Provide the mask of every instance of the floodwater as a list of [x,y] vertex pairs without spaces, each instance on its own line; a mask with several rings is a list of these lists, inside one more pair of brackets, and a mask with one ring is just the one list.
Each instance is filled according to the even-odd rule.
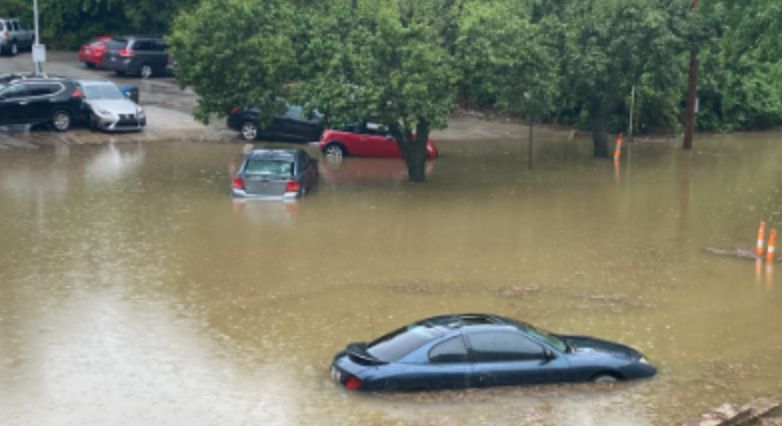
[[[553,425],[666,425],[688,420],[724,402],[743,403],[758,396],[782,397],[782,265],[756,265],[753,260],[715,255],[706,249],[752,248],[760,219],[782,230],[782,134],[699,137],[692,152],[681,151],[679,141],[626,144],[621,165],[591,157],[590,141],[552,137],[537,143],[530,163],[526,140],[440,142],[442,157],[429,166],[429,181],[421,186],[407,183],[401,162],[351,158],[338,165],[322,163],[320,187],[298,203],[233,203],[228,193],[229,172],[241,155],[241,144],[134,143],[100,146],[60,146],[34,151],[0,152],[0,421],[12,425],[232,425],[382,425],[391,424],[458,425],[536,424]],[[593,335],[630,344],[645,353],[660,370],[654,379],[605,387],[587,384],[381,395],[350,393],[332,383],[327,372],[332,355],[351,341],[368,340],[416,319],[451,312],[490,312],[518,318],[557,332]]]

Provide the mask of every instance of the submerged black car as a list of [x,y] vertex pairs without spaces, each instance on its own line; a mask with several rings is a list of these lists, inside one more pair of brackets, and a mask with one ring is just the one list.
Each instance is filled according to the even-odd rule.
[[231,110],[226,122],[227,127],[237,131],[242,139],[250,141],[257,139],[276,139],[303,142],[310,142],[319,140],[323,129],[322,117],[316,113],[309,116],[305,113],[304,108],[298,105],[290,105],[284,114],[274,118],[268,126],[261,126],[258,119],[261,110],[256,107],[242,109],[235,107]]
[[19,75],[5,75],[0,77],[0,125],[19,124],[48,124],[57,131],[64,131],[69,129],[75,121],[82,121],[84,117],[82,98],[82,93],[73,80],[62,77]]
[[432,317],[405,326],[370,343],[352,343],[334,357],[331,369],[332,378],[350,390],[374,391],[397,390],[421,390],[571,382],[608,382],[652,377],[657,371],[641,353],[627,346],[591,337],[559,335],[544,331],[525,323],[494,315],[480,314],[461,314]]

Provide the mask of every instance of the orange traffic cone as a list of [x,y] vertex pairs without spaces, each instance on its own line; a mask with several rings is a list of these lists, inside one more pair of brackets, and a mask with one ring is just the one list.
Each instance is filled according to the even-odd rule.
[[777,233],[776,229],[772,229],[769,236],[768,245],[766,255],[766,262],[773,262],[775,259],[775,245]]
[[618,161],[621,157],[622,136],[622,134],[620,131],[617,136],[617,138],[613,155],[613,159]]
[[764,244],[765,226],[765,222],[761,220],[757,235],[757,244],[755,250],[756,256],[761,257],[764,252]]

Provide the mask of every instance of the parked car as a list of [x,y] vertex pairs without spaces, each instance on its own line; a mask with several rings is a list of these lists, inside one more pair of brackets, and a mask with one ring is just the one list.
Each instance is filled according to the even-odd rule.
[[145,79],[157,75],[163,75],[168,73],[170,68],[170,58],[166,50],[167,46],[163,38],[150,36],[124,36],[111,38],[107,43],[107,48],[104,55],[103,66],[119,75],[129,74],[139,76]]
[[34,42],[34,31],[27,27],[23,22],[16,18],[4,18],[0,17],[0,54],[7,54],[14,56],[24,49],[30,50]]
[[641,353],[627,346],[591,337],[552,334],[525,323],[494,315],[478,314],[462,314],[433,317],[410,324],[369,343],[352,343],[334,357],[331,369],[332,378],[350,390],[374,391],[391,390],[415,390],[572,382],[609,382],[650,377],[656,374],[656,370]]
[[85,64],[89,68],[99,68],[103,66],[103,60],[107,47],[107,43],[111,40],[110,36],[100,35],[94,37],[87,43],[81,45],[78,55],[79,60]]
[[[320,149],[328,159],[340,159],[346,156],[392,158],[401,158],[401,154],[395,140],[389,133],[385,126],[371,121],[364,121],[360,123],[350,125],[343,129],[328,129],[323,132],[319,141]],[[427,159],[433,159],[440,155],[433,140],[429,139],[427,143]]]
[[226,121],[227,127],[239,132],[240,137],[245,140],[253,140],[261,138],[268,139],[277,139],[307,142],[318,140],[323,130],[322,116],[316,112],[309,117],[305,112],[303,107],[298,105],[290,105],[284,114],[274,118],[268,126],[261,127],[258,118],[261,110],[256,107],[241,109],[237,107],[232,108]]
[[318,177],[318,162],[301,149],[280,147],[254,149],[247,153],[232,182],[232,196],[247,199],[275,199],[292,200],[308,192],[316,185]]
[[83,119],[82,98],[82,93],[73,80],[62,77],[7,75],[0,77],[0,125],[17,124],[36,124],[49,123],[56,131],[64,131],[69,129],[74,122]]
[[76,82],[82,91],[84,103],[89,113],[89,123],[91,128],[107,131],[139,131],[146,125],[146,117],[144,109],[125,95],[115,83],[105,80],[80,80]]

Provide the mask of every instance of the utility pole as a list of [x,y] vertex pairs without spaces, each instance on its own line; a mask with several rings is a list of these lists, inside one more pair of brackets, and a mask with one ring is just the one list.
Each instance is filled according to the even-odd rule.
[[[695,128],[695,116],[697,93],[697,82],[698,60],[699,49],[695,46],[691,51],[690,56],[688,78],[688,87],[687,110],[685,120],[685,130],[683,143],[683,147],[686,151],[692,148],[693,137]],[[697,7],[698,0],[691,0],[691,9],[694,14]]]

